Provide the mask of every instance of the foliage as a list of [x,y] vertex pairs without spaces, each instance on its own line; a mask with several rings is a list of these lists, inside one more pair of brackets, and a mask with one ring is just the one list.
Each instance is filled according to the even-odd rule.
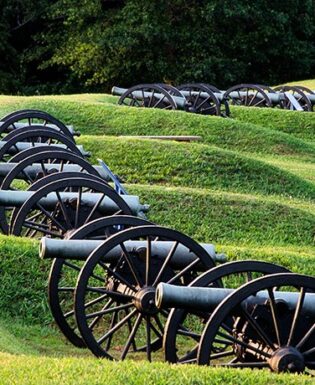
[[0,69],[0,91],[11,91],[58,93],[79,90],[109,90],[112,85],[117,84],[124,86],[146,82],[171,82],[175,84],[190,81],[203,81],[226,87],[236,83],[253,81],[257,83],[277,83],[314,75],[315,41],[315,24],[314,5],[311,0],[271,2],[265,0],[232,2],[225,0],[176,0],[171,2],[166,0],[148,2],[137,0],[114,1],[98,0],[82,0],[79,7],[76,0],[56,0],[52,2],[47,0],[1,0],[4,5],[0,14],[0,53],[4,54]]

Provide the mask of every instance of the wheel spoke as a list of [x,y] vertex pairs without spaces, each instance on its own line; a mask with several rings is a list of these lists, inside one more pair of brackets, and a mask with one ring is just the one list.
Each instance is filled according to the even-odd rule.
[[277,312],[275,299],[274,294],[271,288],[268,288],[268,292],[270,301],[269,302],[271,310],[274,327],[276,334],[277,341],[279,348],[281,345],[280,331],[279,327],[278,316]]
[[290,332],[287,343],[288,346],[291,345],[294,335],[298,321],[303,305],[305,297],[305,289],[303,286],[300,290],[300,293],[297,305],[295,311],[291,327]]
[[126,303],[128,304],[119,305],[112,308],[106,309],[102,309],[102,310],[87,314],[85,316],[86,319],[94,318],[95,317],[105,315],[111,313],[115,311],[118,311],[129,308],[134,305],[132,304],[134,303]]
[[138,273],[135,267],[131,257],[124,244],[120,242],[120,246],[122,250],[124,257],[135,280],[138,286],[141,287],[143,286],[142,282],[138,275]]
[[146,345],[147,358],[150,363],[151,361],[151,327],[150,316],[146,316],[145,318],[146,322]]
[[250,314],[243,306],[241,306],[241,310],[247,321],[256,332],[260,338],[266,345],[270,347],[274,350],[276,349],[273,343],[253,317]]
[[169,284],[173,283],[174,282],[180,278],[183,275],[189,271],[200,262],[199,259],[196,259],[188,265],[181,271],[178,273],[167,282]]
[[151,285],[154,287],[159,283],[161,278],[163,274],[165,269],[169,263],[175,252],[178,246],[179,242],[177,240],[173,245],[169,253],[165,259],[161,268],[153,284]]
[[147,236],[147,240],[146,257],[145,275],[145,285],[148,286],[149,286],[150,271],[151,259],[151,240],[150,236]]
[[91,210],[90,213],[84,222],[84,224],[85,224],[91,221],[91,219],[95,213],[101,203],[105,197],[106,196],[105,193],[103,193]]
[[124,360],[130,348],[131,344],[134,344],[135,346],[135,336],[138,329],[141,323],[142,319],[142,315],[139,313],[134,324],[132,329],[130,333],[127,341],[124,347],[123,351],[121,355],[121,360]]
[[130,313],[117,323],[116,323],[114,327],[110,328],[102,337],[97,340],[97,344],[101,344],[114,333],[122,327],[128,320],[129,319],[135,315],[137,311],[137,309],[135,309],[130,312]]
[[297,349],[301,350],[302,346],[304,345],[314,332],[315,330],[315,322],[310,329],[308,331],[298,343],[296,346],[296,350]]

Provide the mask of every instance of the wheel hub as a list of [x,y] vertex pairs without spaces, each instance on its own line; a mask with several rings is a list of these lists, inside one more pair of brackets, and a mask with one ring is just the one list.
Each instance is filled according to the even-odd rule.
[[140,313],[148,315],[153,315],[158,313],[158,309],[155,305],[155,288],[153,287],[146,287],[137,292],[137,293],[134,299],[134,304]]
[[303,372],[305,368],[305,363],[304,358],[300,352],[296,349],[290,346],[280,348],[274,352],[273,356],[269,359],[269,364],[272,370],[276,372]]

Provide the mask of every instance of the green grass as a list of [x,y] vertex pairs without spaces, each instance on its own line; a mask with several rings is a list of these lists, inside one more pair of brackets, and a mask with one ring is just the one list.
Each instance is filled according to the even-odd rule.
[[288,85],[301,85],[310,88],[311,90],[315,90],[315,79],[310,79],[308,80],[301,80],[285,83]]
[[183,385],[203,385],[207,384],[216,385],[222,384],[245,385],[253,384],[260,385],[265,384],[294,385],[298,384],[305,385],[310,385],[314,383],[312,377],[293,375],[277,375],[262,371],[218,369],[205,367],[168,365],[159,363],[152,364],[127,361],[118,363],[114,363],[95,359],[64,358],[60,359],[43,357],[18,357],[7,354],[0,354],[0,366],[1,384],[6,385],[12,384],[49,385],[65,383],[71,385],[97,385],[109,383],[113,385],[127,384],[132,385],[151,385],[162,384],[175,385],[179,383]]
[[276,194],[288,197],[302,197],[310,199],[315,199],[315,185],[289,172],[290,168],[286,171],[282,169],[233,151],[225,150],[207,145],[170,142],[151,140],[142,140],[99,136],[96,142],[94,136],[85,136],[78,139],[79,143],[92,153],[91,161],[96,164],[99,158],[103,160],[127,183],[154,184],[173,186],[181,186],[247,193]]
[[[315,270],[315,146],[313,137],[315,132],[315,114],[310,114],[272,109],[232,108],[232,119],[199,116],[177,111],[162,111],[121,107],[116,105],[117,97],[100,94],[33,97],[12,97],[0,96],[0,116],[19,108],[43,109],[81,130],[82,136],[76,140],[93,153],[91,160],[104,159],[114,171],[125,180],[127,190],[140,196],[141,201],[151,205],[149,220],[184,232],[198,241],[215,243],[218,251],[226,253],[231,260],[259,259],[280,264],[295,272],[313,275]],[[234,370],[176,366],[159,363],[151,364],[130,361],[115,363],[94,359],[89,352],[71,347],[53,326],[46,293],[50,261],[41,261],[38,257],[38,242],[33,240],[0,236],[0,352],[0,368],[1,384],[99,384],[109,382],[113,384],[210,384],[313,384],[315,380],[307,376],[279,375],[264,371]],[[201,142],[182,143],[115,137],[122,135],[185,135],[201,135]]]
[[[269,128],[255,124],[250,124],[237,120],[189,114],[181,111],[168,111],[149,109],[142,109],[130,108],[109,103],[91,103],[71,101],[65,102],[61,96],[40,98],[36,97],[16,99],[12,96],[9,103],[3,103],[4,97],[0,97],[0,116],[18,108],[35,108],[44,110],[59,118],[66,123],[70,122],[85,135],[193,135],[200,135],[204,143],[215,145],[221,148],[252,153],[296,156],[301,157],[309,161],[315,161],[315,146],[304,141],[292,135],[280,132],[273,127]],[[298,127],[304,115],[298,112],[292,114]],[[252,115],[257,115],[255,110],[248,108]],[[268,110],[269,114],[273,115],[276,110]],[[292,113],[289,111],[278,111],[282,113]]]
[[315,118],[313,112],[309,112],[301,113],[297,111],[289,111],[277,109],[272,109],[235,107],[232,106],[231,113],[232,117],[240,121],[254,124],[289,134],[292,134],[297,137],[307,141],[314,141],[315,131]]

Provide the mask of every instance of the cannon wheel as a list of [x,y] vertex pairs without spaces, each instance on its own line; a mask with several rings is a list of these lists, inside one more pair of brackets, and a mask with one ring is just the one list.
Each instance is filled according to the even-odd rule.
[[[118,104],[123,105],[129,106],[140,107],[154,108],[175,110],[177,107],[176,103],[172,96],[169,92],[159,85],[151,84],[142,84],[129,88],[119,99]],[[142,97],[140,98],[135,97],[134,92],[139,92]],[[155,94],[163,94],[162,98],[157,98]],[[149,93],[151,97],[146,97],[144,93]]]
[[[19,190],[26,189],[36,181],[44,176],[48,175],[48,171],[44,168],[44,163],[54,163],[54,173],[62,173],[64,164],[73,164],[78,165],[81,167],[80,171],[89,174],[99,176],[98,172],[93,168],[94,167],[81,157],[74,154],[69,151],[61,150],[57,148],[53,149],[52,146],[47,146],[50,150],[38,152],[38,148],[23,151],[11,159],[10,163],[16,159],[17,165],[6,175],[1,184],[1,190],[13,190],[19,187]],[[3,233],[8,235],[9,229],[8,220],[11,214],[10,223],[12,220],[12,208],[0,206],[0,226]],[[42,172],[34,178],[27,172],[27,167],[28,167],[34,164],[42,164]],[[34,150],[35,154],[27,157],[23,160],[17,158],[22,156],[24,152],[30,152],[30,150]],[[21,174],[23,174],[25,178],[23,180],[19,180]]]
[[[106,183],[100,181],[98,177],[92,181],[90,174],[86,179],[82,173],[81,177],[77,177],[61,179],[50,183],[34,192],[34,193],[20,208],[10,226],[10,234],[20,236],[40,237],[45,236],[60,238],[64,238],[68,233],[97,218],[103,217],[104,213],[99,210],[99,206],[102,201],[107,198],[114,202],[117,206],[117,210],[113,215],[124,213],[131,216],[131,211],[128,205],[119,194]],[[58,203],[54,209],[45,208],[39,201],[52,192],[56,193]],[[92,207],[86,206],[82,200],[82,193],[101,193],[99,198]],[[77,198],[73,201],[63,200],[60,194],[65,191],[70,191],[77,194]]]
[[[196,363],[198,346],[201,335],[202,327],[210,316],[210,313],[200,312],[192,312],[174,308],[171,311],[166,324],[163,343],[165,356],[165,360],[172,363]],[[289,272],[283,267],[270,263],[259,261],[245,260],[247,261],[236,261],[227,263],[213,268],[200,276],[187,286],[192,287],[216,287],[218,286],[229,287],[242,284],[262,275]]]
[[229,116],[229,107],[226,99],[222,100],[222,104],[218,99],[212,90],[206,84],[196,83],[189,83],[178,86],[179,91],[185,91],[190,93],[188,94],[184,94],[187,101],[188,105],[187,111],[194,113],[208,115]]
[[[239,105],[255,107],[273,107],[272,101],[270,99],[267,93],[269,92],[270,88],[266,86],[257,85],[253,84],[241,84],[230,87],[224,94],[224,97],[231,101],[235,105]],[[257,97],[260,93],[261,97]],[[274,94],[274,90],[270,90],[273,91]]]
[[[307,369],[315,369],[315,357],[314,316],[307,312],[305,305],[305,293],[315,291],[315,277],[283,273],[258,278],[244,285],[226,298],[215,310],[208,321],[201,337],[198,353],[198,364],[206,364],[242,368],[269,368],[278,372],[302,372]],[[285,301],[275,299],[275,291],[292,291],[298,294],[296,305],[290,309]],[[256,295],[259,291],[264,291],[267,299],[256,304],[243,302]],[[215,353],[221,345],[226,347],[225,352]],[[230,328],[226,322],[234,318],[234,325]]]
[[[12,158],[10,151],[12,148],[16,150],[17,154],[19,151],[16,144],[20,142],[27,142],[31,144],[34,148],[42,148],[34,145],[39,144],[46,145],[63,144],[67,147],[64,148],[78,155],[79,156],[83,156],[73,141],[61,133],[52,128],[47,127],[43,129],[39,126],[31,126],[33,127],[18,129],[13,131],[3,138],[3,141],[7,143],[5,143],[0,150],[0,159],[3,161],[7,161]],[[61,150],[63,148],[58,148]]]
[[[79,275],[75,292],[75,310],[78,327],[87,347],[97,356],[112,359],[124,359],[130,352],[131,346],[135,352],[145,352],[147,360],[151,361],[153,352],[161,348],[164,329],[164,322],[169,313],[166,309],[160,311],[156,308],[154,299],[156,287],[159,282],[166,282],[186,285],[195,277],[198,271],[207,269],[214,266],[214,262],[203,247],[187,236],[176,231],[158,226],[142,226],[119,232],[109,238],[93,252],[85,263]],[[169,249],[168,254],[164,259],[153,254],[152,249],[156,240],[172,242],[173,246]],[[181,258],[181,264],[176,266],[171,262],[178,247],[188,249],[191,253],[193,260],[185,261]],[[142,240],[146,241],[146,247],[139,250],[128,251],[125,243],[131,240]],[[118,247],[121,251],[121,257],[114,263],[106,263],[106,254]]]
[[[61,331],[72,344],[80,348],[85,347],[85,344],[78,331],[74,311],[74,295],[75,283],[83,263],[75,260],[69,261],[57,258],[53,260],[49,276],[48,291],[49,302],[52,314],[56,323]],[[148,221],[137,217],[124,215],[118,215],[97,219],[88,223],[75,231],[67,239],[90,239],[105,240],[111,235],[127,228],[145,225],[153,225]]]
[[161,87],[165,90],[171,95],[180,97],[184,98],[183,94],[175,87],[171,85],[163,83],[157,83],[157,85]]
[[43,129],[46,126],[52,125],[56,126],[56,130],[61,132],[72,140],[74,140],[72,134],[66,126],[60,121],[51,115],[47,113],[42,111],[32,110],[22,110],[21,112],[17,111],[16,113],[11,114],[4,117],[5,121],[0,125],[0,135],[11,131],[17,128],[15,124],[18,123],[24,123],[28,127],[34,125],[41,125]]
[[[312,103],[308,97],[306,92],[304,92],[300,86],[280,86],[275,88],[276,91],[284,92],[288,92],[292,93],[292,94],[303,109],[305,111],[311,112],[313,109]],[[292,105],[289,99],[285,97],[281,102],[281,108],[290,110],[293,109]]]

